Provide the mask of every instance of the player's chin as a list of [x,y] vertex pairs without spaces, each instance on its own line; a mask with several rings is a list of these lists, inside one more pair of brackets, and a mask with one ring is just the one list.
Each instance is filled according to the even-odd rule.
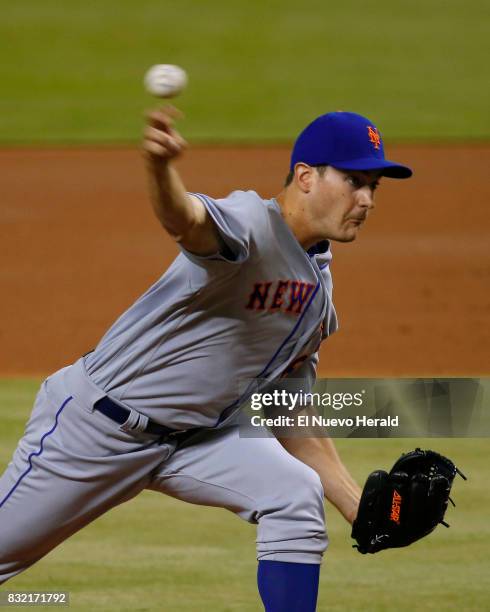
[[334,237],[332,239],[337,241],[346,243],[354,241],[358,237],[359,225],[351,225],[340,232]]

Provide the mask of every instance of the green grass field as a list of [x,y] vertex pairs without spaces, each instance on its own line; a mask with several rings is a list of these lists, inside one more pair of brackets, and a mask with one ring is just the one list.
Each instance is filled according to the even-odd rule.
[[[261,610],[255,584],[255,529],[225,511],[191,506],[156,493],[146,492],[134,500],[112,511],[79,533],[25,573],[3,586],[3,590],[66,590],[71,592],[71,610],[138,611],[147,610],[221,612]],[[480,611],[489,609],[488,558],[490,552],[488,469],[489,440],[483,439],[458,439],[412,440],[338,440],[337,444],[346,462],[356,477],[361,480],[374,468],[388,466],[399,453],[418,444],[436,449],[451,456],[469,476],[468,482],[456,481],[454,495],[458,508],[449,510],[447,517],[452,529],[439,528],[431,536],[408,549],[386,552],[373,556],[361,556],[352,550],[347,526],[332,508],[327,509],[331,545],[322,570],[319,610],[350,612],[435,611]],[[0,471],[8,461],[28,417],[37,386],[37,381],[0,381]]]
[[177,63],[188,69],[191,84],[178,103],[187,115],[181,129],[192,141],[282,141],[291,139],[304,124],[322,112],[338,109],[360,111],[379,123],[388,139],[489,139],[490,82],[486,77],[490,43],[488,32],[490,4],[484,0],[411,0],[344,1],[339,3],[309,0],[300,4],[293,0],[209,0],[205,2],[198,0],[104,0],[73,0],[62,4],[58,0],[1,2],[0,40],[2,96],[0,102],[0,143],[43,144],[58,143],[133,142],[139,140],[143,110],[153,102],[142,90],[142,74],[154,63]]

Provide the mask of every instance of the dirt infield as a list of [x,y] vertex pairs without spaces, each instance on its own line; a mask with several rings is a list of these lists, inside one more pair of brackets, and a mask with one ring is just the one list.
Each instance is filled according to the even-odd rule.
[[[465,375],[490,374],[490,184],[487,177],[490,164],[490,145],[468,147],[416,146],[390,147],[390,156],[415,167],[415,177],[409,181],[385,181],[377,199],[378,205],[357,242],[347,245],[334,245],[334,297],[342,328],[322,348],[321,374],[342,376]],[[0,375],[43,374],[68,363],[94,346],[109,324],[163,272],[178,251],[153,218],[147,198],[143,164],[137,151],[128,149],[68,150],[0,150],[2,174],[0,214],[1,240]],[[275,195],[285,175],[288,155],[287,148],[201,148],[191,150],[179,165],[188,189],[221,196],[237,188],[251,188],[266,196]]]

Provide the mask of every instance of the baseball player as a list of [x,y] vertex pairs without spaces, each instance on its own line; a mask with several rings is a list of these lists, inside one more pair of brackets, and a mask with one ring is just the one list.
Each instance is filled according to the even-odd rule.
[[258,378],[273,382],[290,375],[303,381],[305,391],[314,383],[319,343],[338,328],[332,297],[330,240],[353,241],[374,205],[374,192],[381,177],[408,178],[412,170],[385,159],[381,137],[373,122],[355,113],[339,112],[319,116],[299,136],[293,148],[287,184],[276,198],[265,200],[253,191],[236,191],[222,200],[186,191],[172,163],[187,146],[174,127],[172,108],[150,113],[143,144],[155,214],[166,231],[178,242],[181,252],[167,271],[113,324],[93,351],[43,381],[24,435],[0,481],[0,584],[29,567],[61,542],[111,508],[149,488],[192,503],[226,508],[257,526],[258,587],[265,609],[270,612],[308,612],[316,609],[320,562],[327,545],[323,497],[335,505],[350,524],[356,516],[360,492],[328,438],[239,437],[236,415],[246,398],[238,382]]

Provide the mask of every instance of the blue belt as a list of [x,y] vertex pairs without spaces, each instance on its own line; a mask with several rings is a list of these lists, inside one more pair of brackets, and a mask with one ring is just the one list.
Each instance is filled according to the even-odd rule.
[[[100,412],[112,420],[121,425],[127,421],[131,413],[130,410],[112,401],[109,397],[105,396],[97,401],[94,405],[94,409]],[[144,430],[144,432],[149,434],[166,437],[170,437],[179,436],[185,434],[196,433],[199,428],[195,428],[186,430],[178,430],[172,429],[148,419],[148,422]]]

